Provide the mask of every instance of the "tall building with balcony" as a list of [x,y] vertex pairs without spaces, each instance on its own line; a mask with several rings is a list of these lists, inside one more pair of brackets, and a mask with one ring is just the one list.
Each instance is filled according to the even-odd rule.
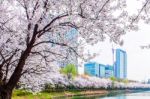
[[116,60],[114,68],[115,67],[114,69],[115,77],[121,79],[126,79],[127,77],[127,56],[126,52],[120,49],[116,49]]

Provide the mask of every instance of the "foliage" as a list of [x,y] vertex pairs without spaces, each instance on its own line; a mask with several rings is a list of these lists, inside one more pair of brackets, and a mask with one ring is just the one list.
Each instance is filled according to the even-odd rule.
[[[34,87],[42,85],[46,82],[53,82],[53,84],[61,84],[65,86],[69,84],[66,79],[59,75],[60,77],[55,78],[56,75],[51,75],[46,72],[55,72],[59,69],[54,69],[56,68],[51,65],[56,63],[56,61],[60,61],[67,58],[70,53],[75,53],[75,56],[79,56],[83,59],[88,59],[92,56],[84,52],[84,48],[85,44],[90,44],[92,45],[104,40],[109,37],[110,41],[112,41],[118,44],[123,44],[121,36],[125,34],[127,29],[129,28],[128,18],[128,14],[126,11],[126,0],[2,0],[0,3],[0,59],[0,80],[3,85],[0,85],[6,92],[12,91],[20,80],[22,83],[26,83],[25,87],[38,91],[42,88],[40,87]],[[100,87],[100,86],[107,87],[109,86],[109,80],[102,80],[95,78],[84,79],[82,78],[76,78],[77,85],[73,84],[77,86],[81,85],[82,88],[87,87]],[[66,35],[71,29],[75,29],[78,33],[77,37],[79,37],[79,44],[70,42],[71,41],[67,39]],[[117,13],[117,15],[114,14]]]
[[115,77],[110,77],[110,78],[113,82],[118,81],[116,82],[128,83],[129,82],[128,79],[119,79]]
[[[34,98],[39,99],[51,99],[51,98],[53,95],[49,93],[44,92],[36,94],[34,94],[30,93],[25,90],[14,90],[13,92],[12,99],[36,99]],[[58,93],[58,95],[59,95],[59,94]]]
[[33,94],[32,93],[26,90],[14,90],[13,93],[14,96],[25,96]]
[[126,84],[129,83],[128,79],[124,79],[122,82]]
[[[69,79],[70,78],[73,76],[73,77],[76,76],[77,76],[77,67],[73,64],[68,64],[68,65],[63,68],[62,68],[61,72],[67,75]],[[70,75],[71,77],[69,77]]]
[[[27,96],[25,95],[21,96],[17,96],[13,94],[13,95],[12,99],[53,99],[54,97],[56,98],[59,97],[57,98],[63,97],[61,96],[67,97],[67,95],[72,95],[70,96],[76,95],[74,96],[78,96],[82,95],[80,96],[92,94],[91,90],[90,92],[86,92],[81,90],[68,90],[70,91],[58,92],[40,92],[34,95],[32,94]],[[101,93],[101,89],[100,92],[101,94],[103,91],[103,89]],[[20,90],[16,90],[14,91],[18,91]],[[95,94],[94,90],[93,93],[94,94]]]
[[117,81],[116,77],[115,78],[114,76],[109,78],[113,81]]
[[[123,81],[121,82],[117,81],[113,81],[109,79],[100,78],[94,77],[83,77],[79,76],[75,77],[75,79],[70,80],[66,79],[62,76],[63,79],[60,79],[64,81],[57,82],[53,82],[53,88],[52,86],[51,88],[52,84],[50,83],[46,83],[46,86],[51,86],[49,87],[47,87],[47,92],[51,92],[55,91],[53,92],[61,91],[65,91],[70,90],[68,91],[75,90],[90,90],[105,89],[134,89],[141,88],[141,89],[143,88],[150,89],[150,85],[148,84],[144,84],[136,82],[137,83],[124,83]],[[63,88],[61,87],[55,87],[58,85],[60,86],[60,82],[64,82],[66,83],[61,83],[61,86],[65,86]]]
[[49,83],[50,84],[47,83],[44,85],[43,92],[51,92],[55,91],[55,86],[53,84]]
[[[106,3],[106,0],[75,0],[77,1],[71,0],[39,0],[3,0],[3,2],[0,2],[0,49],[0,73],[4,73],[1,75],[4,77],[0,77],[0,81],[1,81],[10,86],[6,90],[14,89],[18,81],[27,81],[23,79],[27,79],[32,82],[31,78],[43,78],[41,77],[36,77],[46,72],[54,72],[56,69],[52,70],[52,64],[55,64],[56,61],[60,61],[67,58],[70,53],[75,53],[75,56],[79,56],[83,59],[90,59],[87,57],[91,57],[91,55],[84,53],[83,48],[85,44],[94,44],[100,41],[104,41],[105,38],[109,36],[110,40],[118,44],[121,44],[121,36],[125,34],[125,29],[128,16],[125,10],[126,4],[126,0],[112,0],[114,1],[108,0]],[[78,34],[75,38],[79,37],[79,44],[75,43],[72,43],[70,39],[68,40],[66,35],[71,29],[75,29],[78,33]],[[118,12],[118,16],[114,15],[115,12]]]

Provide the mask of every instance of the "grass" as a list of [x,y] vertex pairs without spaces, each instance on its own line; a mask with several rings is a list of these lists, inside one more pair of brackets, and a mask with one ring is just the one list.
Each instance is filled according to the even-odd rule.
[[51,93],[45,92],[41,92],[37,94],[35,94],[35,95],[31,93],[24,90],[14,90],[13,94],[12,99],[52,99],[52,97],[61,96],[75,94],[80,94],[80,92],[78,91],[71,91],[57,92],[49,92]]
[[12,99],[51,99],[53,95],[50,93],[43,92],[36,94],[35,95],[31,93],[24,90],[14,90],[13,94]]
[[[69,96],[78,95],[76,96],[84,94],[82,95],[88,95],[92,93],[93,93],[94,95],[94,91],[92,92],[93,91],[88,91],[87,93],[84,91],[71,91],[57,92],[42,92],[35,94],[33,94],[27,91],[23,90],[14,90],[13,94],[12,99],[52,99],[54,96],[55,98],[58,97]],[[100,93],[102,91],[103,92],[101,89]]]

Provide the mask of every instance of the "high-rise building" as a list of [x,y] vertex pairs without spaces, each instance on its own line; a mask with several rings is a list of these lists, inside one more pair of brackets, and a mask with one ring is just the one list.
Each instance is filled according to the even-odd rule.
[[102,64],[99,64],[99,77],[103,78],[107,75],[105,75],[106,69],[105,68],[106,66]]
[[127,78],[127,56],[126,52],[120,49],[116,49],[116,61],[114,71],[115,72],[115,76],[116,78],[125,79]]
[[120,49],[116,49],[115,51],[116,59],[113,65],[107,65],[99,64],[95,62],[90,62],[85,64],[84,66],[85,74],[87,74],[91,76],[95,76],[103,78],[107,78],[114,77],[121,79],[126,79],[127,77],[127,56],[126,52]]
[[150,84],[150,79],[148,79],[147,83]]
[[114,70],[113,66],[109,65],[106,65],[105,70],[105,77],[108,78],[109,78],[114,76]]
[[[64,50],[66,50],[66,58],[62,59],[59,60],[58,63],[59,66],[62,67],[66,66],[68,64],[73,64],[77,66],[78,64],[78,58],[75,52],[73,51],[75,50],[76,52],[77,50],[78,45],[77,47],[78,40],[78,36],[77,38],[78,34],[78,33],[76,29],[74,28],[73,28],[70,30],[65,34],[63,39],[65,39],[66,44],[72,45],[71,46],[74,50],[70,49],[70,48]],[[63,50],[65,49],[62,48],[60,48],[60,53],[62,49]]]
[[84,66],[85,74],[87,74],[91,76],[95,76],[103,78],[105,77],[105,65],[96,63],[97,62],[88,62],[90,63],[86,63]]
[[90,62],[85,64],[84,65],[85,74],[92,76],[96,76],[99,77],[99,64],[94,62]]

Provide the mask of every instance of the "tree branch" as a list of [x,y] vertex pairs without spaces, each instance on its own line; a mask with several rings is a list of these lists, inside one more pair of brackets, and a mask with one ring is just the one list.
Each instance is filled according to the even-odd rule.
[[146,7],[149,2],[149,0],[147,0],[141,9],[136,17],[132,20],[131,24],[132,24],[138,19],[140,15],[143,11],[145,7]]
[[50,27],[55,21],[65,17],[69,15],[67,14],[65,14],[63,15],[58,16],[53,19],[52,20],[51,22],[46,25],[43,29],[38,31],[40,34],[39,33],[38,37],[42,36],[45,32],[48,32],[46,31],[52,28]]

